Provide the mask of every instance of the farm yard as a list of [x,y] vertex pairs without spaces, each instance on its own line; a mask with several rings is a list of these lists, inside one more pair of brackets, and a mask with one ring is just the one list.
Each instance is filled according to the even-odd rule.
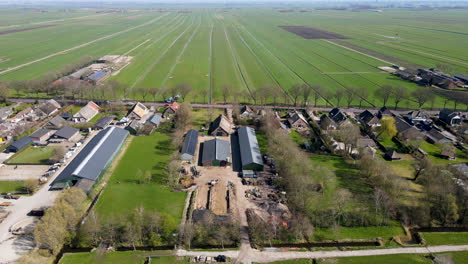
[[[468,74],[467,46],[466,11],[460,10],[426,11],[397,10],[387,9],[381,13],[318,10],[307,12],[280,12],[272,8],[257,9],[242,7],[237,9],[219,8],[193,9],[186,13],[172,8],[155,11],[137,10],[99,14],[96,10],[76,10],[68,16],[54,9],[45,16],[33,16],[35,23],[17,21],[12,25],[2,18],[0,31],[9,33],[0,35],[0,81],[26,80],[37,78],[86,56],[99,57],[110,54],[117,54],[133,57],[131,63],[109,78],[123,84],[117,93],[119,97],[148,100],[161,100],[170,95],[169,89],[183,83],[189,84],[193,90],[186,98],[192,102],[211,103],[228,101],[255,103],[292,103],[294,95],[290,88],[297,84],[305,83],[322,89],[314,88],[319,97],[316,104],[321,105],[377,107],[383,105],[382,99],[375,95],[375,90],[385,85],[402,86],[411,94],[419,86],[382,71],[378,67],[395,65],[425,68],[441,67],[450,74]],[[424,103],[425,108],[453,106],[453,102],[438,96],[433,101]],[[417,101],[410,96],[398,106],[405,108],[418,107]],[[338,90],[354,91],[350,98],[338,100],[334,95]],[[141,87],[159,87],[151,97],[139,91]],[[458,97],[458,107],[463,108],[465,99]],[[391,97],[386,103],[393,106],[395,98]]]

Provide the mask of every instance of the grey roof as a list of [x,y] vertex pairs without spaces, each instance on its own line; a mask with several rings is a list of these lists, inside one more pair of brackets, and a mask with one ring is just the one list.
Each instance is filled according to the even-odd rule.
[[228,161],[229,157],[230,147],[230,143],[226,141],[216,138],[211,140],[207,141],[204,142],[202,159],[202,163],[203,163],[216,160],[221,161]]
[[192,156],[194,156],[197,144],[198,144],[198,136],[199,132],[197,130],[191,129],[186,133],[183,145],[181,150],[181,154],[188,154]]
[[159,114],[155,114],[149,118],[148,121],[149,122],[157,126],[159,125],[162,119],[162,118]]
[[59,109],[55,103],[47,101],[48,102],[46,102],[42,104],[38,107],[41,111],[47,115],[50,115]]
[[254,163],[256,164],[263,165],[263,162],[255,131],[252,127],[241,127],[238,131],[240,150],[242,166]]
[[114,118],[113,116],[104,116],[98,120],[94,126],[94,128],[104,129],[106,127],[111,123]]
[[69,139],[75,135],[75,134],[79,132],[79,130],[75,128],[67,126],[66,126],[64,127],[63,127],[54,134],[55,137],[63,138],[65,139]]
[[62,116],[58,115],[56,116],[49,121],[49,124],[57,128],[59,128],[63,126],[66,122],[66,120],[61,117]]
[[10,148],[14,148],[18,150],[19,150],[25,147],[32,142],[32,141],[31,137],[27,136],[25,136],[13,142],[9,147]]
[[31,138],[39,138],[49,133],[51,131],[45,128],[41,128],[30,135]]
[[70,181],[72,177],[84,178],[95,181],[113,158],[121,146],[128,135],[128,131],[117,127],[109,127],[104,130],[100,131],[81,151],[60,174],[55,180],[54,182]]
[[333,108],[329,113],[330,118],[337,123],[339,123],[346,120],[347,118],[345,114],[338,108]]

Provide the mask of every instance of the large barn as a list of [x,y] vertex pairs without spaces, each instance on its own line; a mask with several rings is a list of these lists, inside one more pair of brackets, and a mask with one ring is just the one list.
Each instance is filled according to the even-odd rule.
[[86,192],[89,192],[93,186],[99,179],[102,173],[111,162],[120,149],[129,134],[127,130],[116,127],[108,127],[97,134],[70,163],[59,175],[52,184],[52,189],[61,189],[73,186],[81,188]]
[[222,140],[218,138],[216,138],[211,140],[203,142],[202,163],[203,166],[227,166],[231,164],[230,153],[230,142]]
[[197,130],[191,129],[186,133],[181,151],[181,159],[184,160],[192,160],[195,154],[196,149],[198,142],[198,137],[199,133]]
[[246,170],[263,171],[263,162],[260,150],[256,136],[255,129],[248,127],[243,127],[238,130],[239,144],[241,157],[242,169]]

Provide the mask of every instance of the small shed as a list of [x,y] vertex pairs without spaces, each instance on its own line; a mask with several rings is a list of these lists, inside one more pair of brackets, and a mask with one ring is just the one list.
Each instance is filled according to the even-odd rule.
[[114,118],[113,116],[105,116],[101,118],[100,118],[93,127],[93,129],[97,130],[101,130],[106,128],[106,127],[110,125]]
[[25,136],[15,141],[7,148],[7,152],[17,152],[27,146],[31,143],[32,143],[32,139],[28,136]]
[[45,128],[41,128],[30,135],[30,137],[34,143],[39,143],[47,141],[51,136],[53,133],[54,132],[50,130]]
[[195,154],[196,149],[198,142],[198,137],[199,133],[197,130],[191,129],[186,133],[181,151],[181,159],[184,160],[192,160]]
[[154,115],[150,117],[147,121],[148,122],[155,126],[156,127],[158,127],[162,119],[161,115],[157,114],[154,114]]
[[385,153],[385,157],[387,160],[394,161],[400,160],[402,159],[400,154],[398,153],[394,150],[390,150]]

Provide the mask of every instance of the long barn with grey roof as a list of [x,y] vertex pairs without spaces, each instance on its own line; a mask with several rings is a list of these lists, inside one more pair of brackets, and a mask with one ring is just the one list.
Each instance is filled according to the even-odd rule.
[[186,133],[181,151],[181,159],[184,160],[192,160],[195,154],[196,149],[198,142],[198,137],[199,133],[197,130],[191,129]]
[[226,166],[231,164],[230,153],[230,143],[226,141],[222,140],[218,138],[216,138],[211,140],[203,142],[202,160],[201,162],[203,166]]
[[129,134],[127,130],[115,127],[109,127],[97,134],[82,150],[59,175],[52,184],[53,189],[57,186],[88,186],[83,190],[87,192],[91,189],[92,185],[88,184],[82,184],[85,182],[93,181],[94,183],[98,181],[102,173],[110,163],[118,152]]
[[263,170],[263,162],[255,131],[252,127],[243,127],[238,130],[239,143],[241,159],[242,167],[243,170],[252,170],[259,171]]

